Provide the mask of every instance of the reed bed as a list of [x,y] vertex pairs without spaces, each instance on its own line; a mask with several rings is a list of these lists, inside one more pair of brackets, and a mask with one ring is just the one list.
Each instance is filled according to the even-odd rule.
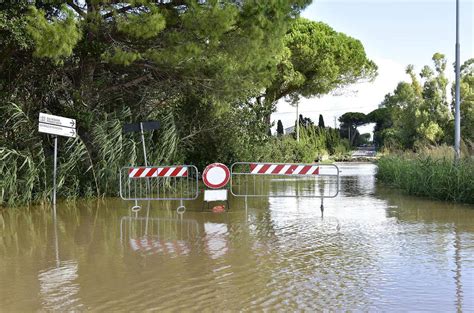
[[435,199],[449,201],[469,203],[474,203],[474,159],[471,157],[466,157],[455,163],[450,149],[443,148],[430,151],[426,151],[416,154],[407,153],[382,157],[378,162],[378,171],[377,176],[378,180],[400,189],[412,195],[429,197]]

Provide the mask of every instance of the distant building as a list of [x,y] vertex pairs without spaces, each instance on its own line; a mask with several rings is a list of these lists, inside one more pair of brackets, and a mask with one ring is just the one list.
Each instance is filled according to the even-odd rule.
[[284,129],[284,134],[290,134],[295,132],[295,126],[292,126]]

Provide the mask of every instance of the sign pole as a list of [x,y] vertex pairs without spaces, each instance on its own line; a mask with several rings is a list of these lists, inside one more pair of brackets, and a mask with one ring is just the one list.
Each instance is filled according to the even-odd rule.
[[160,128],[160,122],[158,121],[149,121],[147,122],[142,122],[138,123],[126,124],[123,127],[123,131],[124,133],[133,132],[140,132],[141,136],[142,145],[143,149],[144,159],[145,166],[148,166],[148,162],[147,158],[146,147],[145,142],[144,131],[149,131],[156,130]]
[[148,166],[146,150],[144,134],[143,125],[143,123],[140,123],[140,128],[142,144],[143,147],[144,159],[145,166]]
[[[150,121],[146,122],[142,122],[138,123],[126,124],[123,127],[123,133],[136,132],[140,131],[144,157],[144,165],[148,167],[148,163],[146,149],[144,134],[144,130],[145,131],[155,130],[160,128],[160,123],[157,121]],[[141,209],[142,208],[138,205],[138,201],[136,198],[135,200],[135,208],[137,208]],[[150,184],[148,179],[147,182],[147,192],[150,188]],[[134,212],[136,212],[136,214],[138,214],[138,210]],[[132,210],[133,212],[133,207]]]
[[[147,156],[146,149],[145,139],[144,135],[144,131],[143,122],[140,122],[140,128],[142,144],[143,147],[144,161],[145,166],[148,166]],[[150,188],[150,182],[147,178],[146,183],[147,189],[147,193],[149,192]],[[135,201],[136,205],[138,205],[138,203],[139,202]]]
[[57,145],[58,139],[56,135],[53,136],[54,140],[54,151],[53,170],[53,206],[54,212],[56,209],[56,186],[57,168]]
[[57,225],[57,221],[56,206],[54,205],[53,217],[54,231],[55,250],[56,256],[56,266],[58,267],[60,266],[59,251],[58,236]]

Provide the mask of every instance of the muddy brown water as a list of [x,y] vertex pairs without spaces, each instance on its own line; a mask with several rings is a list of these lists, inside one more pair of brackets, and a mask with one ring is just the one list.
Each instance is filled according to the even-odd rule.
[[217,311],[258,310],[281,311],[349,310],[378,311],[474,311],[474,207],[411,197],[378,184],[374,176],[376,166],[369,164],[339,164],[342,170],[340,194],[337,198],[325,200],[325,215],[321,217],[319,200],[310,198],[262,198],[249,200],[247,213],[242,199],[232,199],[230,212],[218,214],[201,211],[202,201],[186,202],[187,211],[181,216],[176,213],[177,202],[152,203],[149,211],[143,209],[137,217],[130,214],[130,202],[115,199],[63,202],[58,205],[56,220],[49,207],[3,211],[0,215],[0,312],[60,311]]

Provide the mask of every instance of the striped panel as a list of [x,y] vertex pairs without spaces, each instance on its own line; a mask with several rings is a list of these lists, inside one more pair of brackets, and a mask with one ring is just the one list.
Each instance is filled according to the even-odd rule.
[[182,240],[178,240],[168,241],[156,238],[144,237],[140,238],[130,238],[130,245],[133,251],[140,252],[147,254],[155,254],[160,253],[168,255],[188,255],[191,250],[186,241]]
[[188,168],[183,166],[176,166],[174,167],[144,167],[130,168],[128,174],[130,178],[137,178],[158,177],[188,177]]
[[275,175],[319,175],[319,165],[308,165],[286,164],[275,164],[267,163],[269,164],[261,163],[251,163],[250,166],[250,173],[255,174],[270,175],[268,174]]

